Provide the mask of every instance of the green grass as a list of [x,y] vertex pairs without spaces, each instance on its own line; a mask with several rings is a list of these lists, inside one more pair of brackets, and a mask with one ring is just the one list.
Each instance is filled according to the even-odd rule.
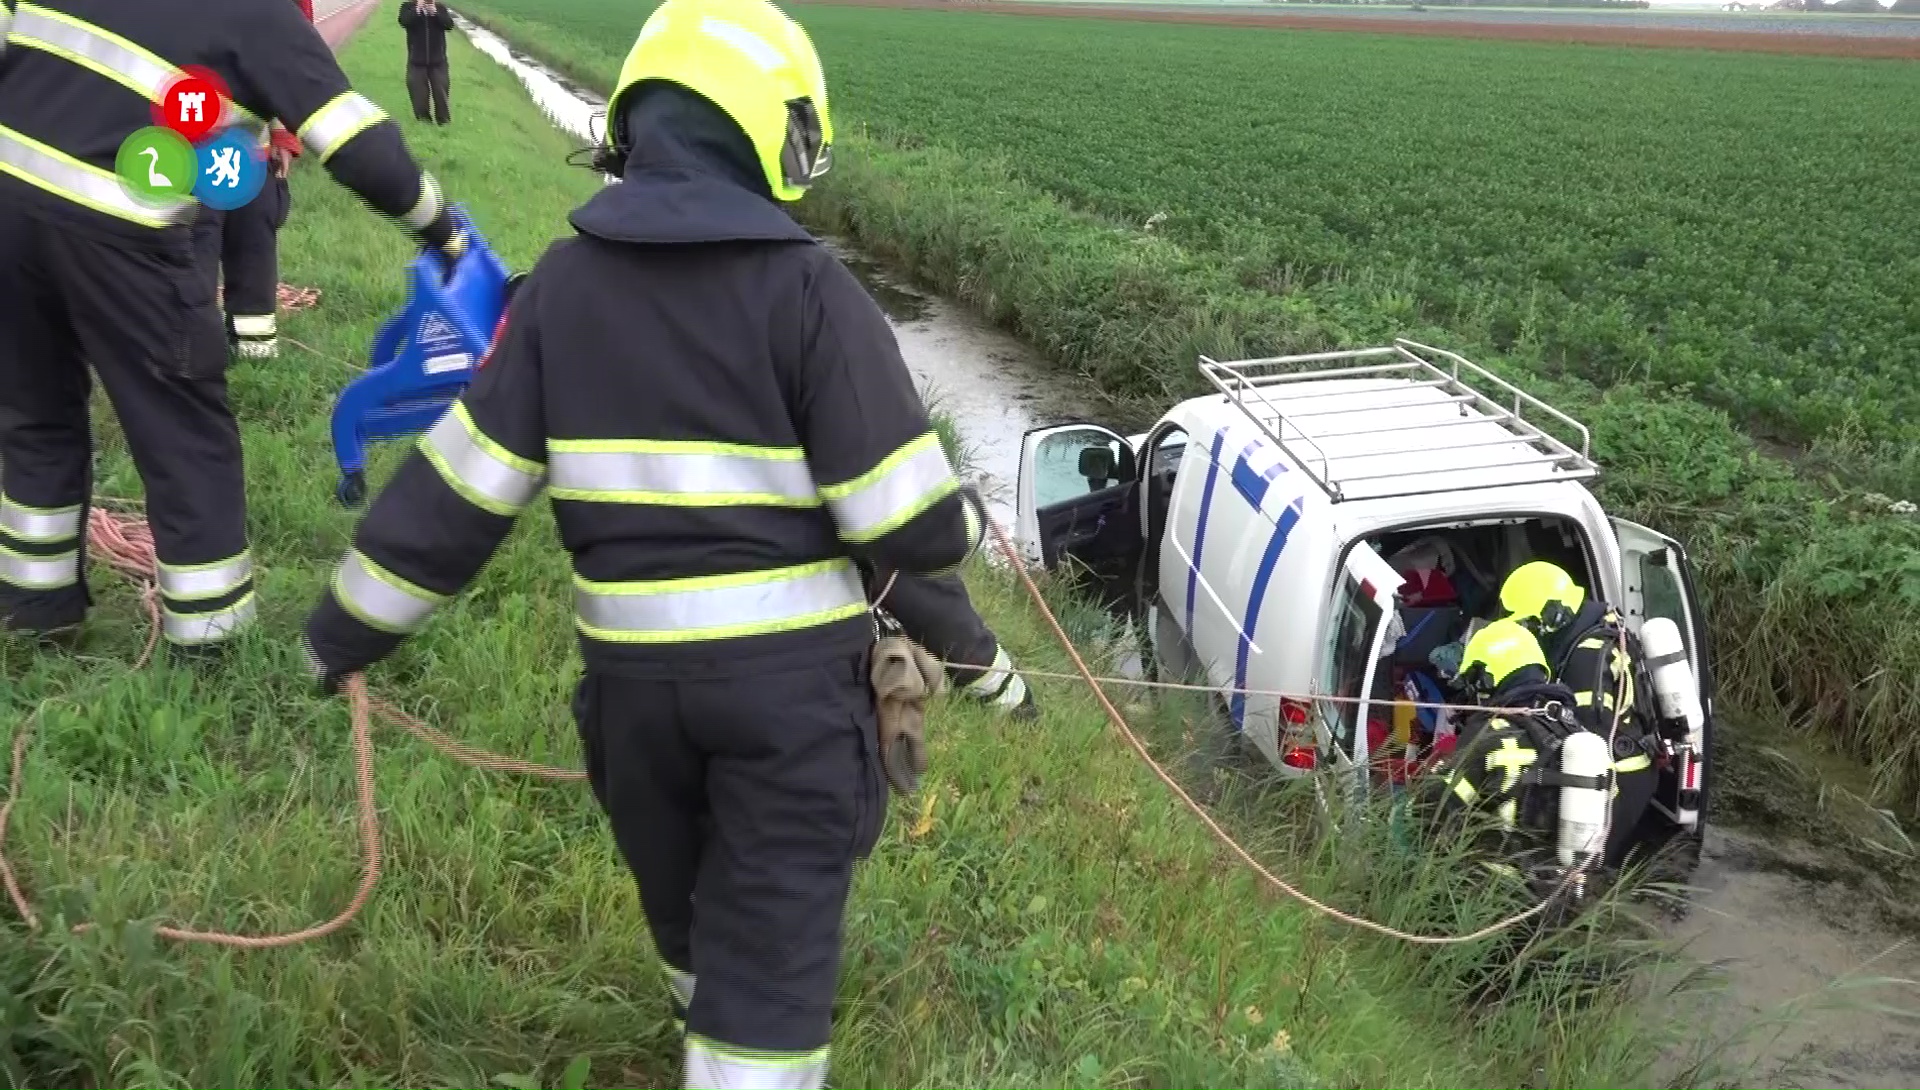
[[[807,214],[1022,335],[1063,366],[1153,404],[1198,391],[1197,354],[1234,358],[1380,342],[1401,334],[1463,351],[1566,407],[1593,426],[1604,503],[1683,540],[1698,566],[1716,639],[1725,721],[1771,720],[1809,746],[1837,749],[1868,765],[1873,795],[1911,820],[1920,807],[1920,519],[1888,514],[1889,495],[1920,496],[1912,371],[1916,205],[1899,179],[1912,173],[1913,143],[1887,137],[1920,86],[1903,63],[1168,26],[808,5],[796,7],[819,43],[835,95],[841,154]],[[471,7],[510,37],[594,86],[607,87],[644,14],[604,0],[477,0]],[[1826,197],[1821,163],[1845,160],[1875,198]],[[1784,461],[1749,438],[1755,423],[1807,445]]]
[[[299,170],[282,278],[324,290],[319,310],[287,318],[282,332],[324,353],[234,365],[233,392],[245,431],[263,622],[219,673],[129,669],[145,633],[133,593],[104,573],[82,653],[63,656],[0,640],[0,718],[10,724],[45,704],[8,850],[53,928],[31,935],[0,909],[0,1084],[119,1087],[669,1085],[678,1046],[630,881],[585,790],[469,771],[394,733],[378,737],[377,777],[388,873],[366,913],[334,937],[283,951],[240,953],[156,942],[154,922],[250,931],[294,929],[333,915],[358,879],[346,707],[314,695],[300,665],[295,633],[354,522],[335,506],[326,413],[374,330],[401,298],[407,243],[309,165]],[[1637,1018],[1647,988],[1626,978],[1642,955],[1611,936],[1611,912],[1514,957],[1499,944],[1430,954],[1338,929],[1260,891],[1112,738],[1086,691],[1047,684],[1042,722],[1020,726],[944,701],[935,709],[927,810],[903,808],[860,873],[850,912],[835,1071],[840,1085],[1407,1085],[1635,1085],[1661,1032]],[[371,679],[377,689],[477,745],[565,765],[579,760],[566,711],[574,671],[564,562],[545,512],[527,517],[474,587]],[[453,44],[455,127],[407,127],[412,144],[513,266],[527,268],[598,179],[561,165],[567,148],[505,74],[458,41]],[[1364,841],[1337,853],[1320,840],[1298,793],[1214,791],[1236,829],[1311,889],[1407,926],[1452,930],[1483,922],[1512,904],[1450,859]],[[1060,671],[1064,658],[1011,584],[982,570],[970,574],[982,610],[1023,663]],[[361,90],[406,117],[399,32],[376,18],[345,56]],[[1172,753],[1207,739],[1206,719],[1178,705],[1135,709]],[[103,428],[102,492],[132,497],[138,484],[114,432]],[[59,925],[83,917],[104,925],[76,938]]]

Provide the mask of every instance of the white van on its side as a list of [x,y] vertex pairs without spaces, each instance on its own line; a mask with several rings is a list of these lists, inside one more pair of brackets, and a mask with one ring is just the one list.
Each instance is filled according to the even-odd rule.
[[[1705,797],[1712,727],[1712,671],[1702,612],[1684,550],[1672,539],[1606,513],[1584,483],[1597,475],[1585,426],[1458,355],[1403,340],[1382,348],[1226,363],[1202,359],[1201,371],[1220,393],[1179,403],[1145,434],[1123,436],[1094,422],[1037,428],[1024,437],[1018,491],[1018,536],[1030,561],[1051,568],[1070,558],[1121,589],[1146,627],[1157,674],[1219,687],[1230,723],[1280,769],[1344,768],[1364,783],[1382,733],[1402,744],[1414,733],[1411,710],[1371,706],[1403,694],[1431,698],[1429,651],[1500,613],[1496,594],[1507,572],[1530,559],[1550,559],[1623,613],[1636,632],[1648,618],[1668,618],[1679,630],[1699,698],[1693,737],[1666,757],[1655,807],[1677,826],[1695,828]],[[1292,700],[1234,689],[1302,694]]]

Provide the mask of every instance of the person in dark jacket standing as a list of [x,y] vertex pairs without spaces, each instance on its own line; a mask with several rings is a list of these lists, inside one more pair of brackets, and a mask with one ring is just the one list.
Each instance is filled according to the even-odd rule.
[[[290,209],[290,189],[287,176],[302,147],[297,137],[276,122],[270,131],[270,171],[259,196],[232,212],[203,206],[194,227],[195,248],[204,275],[216,284],[224,280],[223,304],[230,346],[242,357],[271,358],[278,356],[277,322],[278,274],[277,232],[285,225]],[[313,22],[312,0],[294,0],[304,19]]]
[[685,1015],[685,1086],[820,1087],[824,1083],[851,868],[878,841],[887,801],[870,668],[876,633],[857,564],[923,574],[953,571],[979,547],[986,522],[977,493],[957,482],[884,314],[847,268],[784,211],[827,169],[832,138],[824,78],[806,32],[767,0],[666,0],[645,23],[612,95],[603,167],[621,176],[570,216],[576,235],[553,244],[518,287],[488,364],[375,499],[305,630],[305,648],[325,690],[384,657],[476,576],[527,505],[545,488],[574,571],[576,626],[586,669],[573,702],[591,785],[634,876],[669,988]]
[[450,119],[449,90],[449,69],[446,44],[448,31],[453,27],[452,12],[434,0],[402,0],[398,22],[407,30],[408,52],[407,84],[416,118],[446,125]]
[[232,101],[195,99],[265,144],[268,118],[291,128],[333,177],[450,262],[466,249],[467,239],[443,204],[439,184],[417,166],[397,126],[351,86],[322,37],[293,4],[255,0],[0,0],[0,22],[10,22],[0,58],[0,626],[43,634],[77,627],[88,608],[84,536],[91,489],[90,372],[104,383],[143,481],[157,556],[163,635],[172,647],[220,648],[255,615],[254,570],[247,537],[241,439],[226,396],[227,345],[210,284],[195,260],[190,225],[200,205],[190,197],[135,191],[115,173],[116,159],[192,65],[206,68],[225,82]]

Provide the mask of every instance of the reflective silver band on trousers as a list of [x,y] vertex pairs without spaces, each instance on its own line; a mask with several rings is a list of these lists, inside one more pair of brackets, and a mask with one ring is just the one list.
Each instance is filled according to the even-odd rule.
[[168,641],[176,644],[191,645],[217,642],[233,634],[252,622],[257,611],[257,596],[251,592],[234,605],[217,611],[202,613],[181,613],[168,609],[163,611],[162,633]]
[[686,1039],[686,1067],[684,1085],[689,1088],[753,1088],[757,1090],[813,1090],[824,1085],[830,1058],[829,1049],[785,1053],[761,1050],[737,1049],[705,1037],[689,1034]]
[[81,535],[81,509],[79,505],[58,509],[41,509],[19,504],[7,497],[0,495],[0,531],[20,541],[32,544],[57,544],[76,539]]
[[177,601],[196,601],[217,598],[240,589],[254,574],[250,553],[244,552],[235,557],[211,564],[182,567],[159,564],[158,585],[163,597]]
[[316,111],[300,128],[296,136],[315,153],[323,164],[348,142],[368,128],[388,118],[384,110],[358,93],[349,91],[343,93]]
[[[11,32],[16,44],[48,52],[99,73],[158,104],[169,86],[187,74],[180,68],[142,48],[72,16],[36,4],[21,2]],[[214,106],[220,111],[218,124],[238,127],[257,139],[266,139],[268,124],[223,96]]]
[[879,469],[852,482],[821,488],[844,540],[857,542],[873,540],[900,526],[959,486],[936,434],[930,432],[908,444],[887,459]]
[[424,436],[420,448],[452,488],[470,502],[493,513],[511,517],[533,499],[546,482],[543,468],[517,456],[483,435],[468,414],[463,403],[456,402]]
[[766,455],[707,449],[708,444],[594,444],[606,448],[621,446],[652,449],[579,449],[589,444],[554,441],[549,444],[550,493],[557,499],[697,506],[756,504],[811,507],[821,503],[814,479],[802,452],[769,449]]
[[845,560],[720,578],[601,584],[576,578],[576,611],[584,634],[610,642],[662,643],[731,638],[802,629],[866,612],[867,605],[863,585],[854,566]]
[[335,574],[334,590],[344,608],[372,627],[397,635],[410,635],[422,627],[446,598],[410,584],[375,564],[354,549],[341,562]]
[[46,557],[26,555],[0,547],[0,582],[24,590],[56,590],[77,584],[79,580],[79,554],[77,550]]
[[67,156],[4,126],[0,126],[0,169],[28,183],[101,212],[145,226],[160,228],[183,222],[193,203],[181,200],[158,201],[150,204],[135,200],[115,176]]

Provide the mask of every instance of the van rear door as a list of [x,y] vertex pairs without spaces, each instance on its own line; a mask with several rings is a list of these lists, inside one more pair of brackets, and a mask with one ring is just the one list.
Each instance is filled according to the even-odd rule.
[[1135,451],[1128,439],[1105,427],[1087,422],[1036,428],[1023,437],[1017,494],[1018,534],[1027,558],[1052,570],[1068,559],[1090,570],[1110,597],[1125,598],[1130,592],[1142,552]]
[[1365,725],[1377,699],[1391,699],[1381,691],[1386,680],[1380,673],[1381,660],[1388,650],[1387,641],[1398,620],[1396,591],[1404,579],[1364,540],[1353,544],[1334,586],[1330,608],[1327,644],[1323,652],[1318,694],[1339,699],[1318,699],[1315,719],[1322,755],[1336,767],[1364,770],[1370,759]]
[[1703,610],[1698,602],[1696,587],[1684,549],[1676,541],[1639,524],[1618,518],[1611,519],[1621,549],[1623,602],[1619,605],[1637,631],[1639,624],[1650,616],[1671,619],[1680,630],[1699,690],[1701,708],[1711,723],[1714,684]]
[[[1621,551],[1623,597],[1621,608],[1635,630],[1648,617],[1663,617],[1673,621],[1681,634],[1698,690],[1703,719],[1701,743],[1696,776],[1689,776],[1698,792],[1697,807],[1702,823],[1709,804],[1715,766],[1713,701],[1715,682],[1703,610],[1699,603],[1695,582],[1684,549],[1674,540],[1641,525],[1615,517],[1612,522]],[[1681,787],[1672,771],[1663,769],[1653,806],[1676,819]]]

